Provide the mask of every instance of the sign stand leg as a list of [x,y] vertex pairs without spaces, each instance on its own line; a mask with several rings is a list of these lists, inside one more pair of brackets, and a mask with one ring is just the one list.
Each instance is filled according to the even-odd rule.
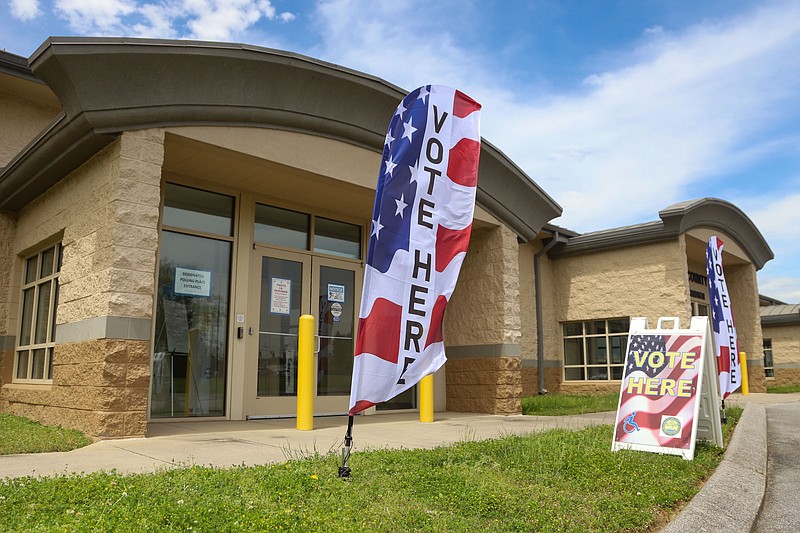
[[725,403],[724,398],[721,402],[721,420],[723,424],[727,424],[727,416]]
[[353,415],[348,416],[348,425],[344,441],[344,446],[342,449],[342,464],[338,470],[338,477],[346,480],[350,478],[351,474],[351,469],[349,466],[350,451],[352,442],[352,431],[354,419]]

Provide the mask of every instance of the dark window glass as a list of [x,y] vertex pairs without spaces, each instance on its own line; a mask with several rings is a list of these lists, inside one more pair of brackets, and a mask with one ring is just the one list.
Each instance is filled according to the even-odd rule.
[[255,241],[257,242],[290,248],[309,250],[310,215],[293,211],[260,204],[256,204],[255,225]]
[[582,322],[568,322],[563,324],[564,332],[564,336],[574,336],[583,334]]
[[233,197],[170,183],[165,183],[163,225],[182,228],[200,232],[230,236],[233,234],[233,223],[234,201]]
[[314,251],[338,256],[356,259],[360,259],[361,255],[361,227],[357,225],[336,221],[320,217],[316,217],[315,221],[314,240]]

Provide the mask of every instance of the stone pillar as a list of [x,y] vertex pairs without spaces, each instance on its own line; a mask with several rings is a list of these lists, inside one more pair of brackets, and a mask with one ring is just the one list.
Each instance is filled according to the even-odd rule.
[[749,388],[750,392],[766,392],[766,386],[763,362],[763,339],[762,334],[758,291],[755,267],[751,264],[743,265],[723,265],[738,337],[739,350],[747,353]]
[[77,428],[96,438],[112,438],[144,436],[147,424],[147,396],[149,391],[151,330],[155,285],[161,174],[164,151],[164,134],[161,129],[122,133],[118,139],[25,208],[18,222],[16,252],[62,232],[63,259],[60,273],[52,386],[5,387],[1,398],[6,400],[8,410],[43,422]]
[[[13,245],[16,228],[16,216],[10,213],[0,213],[0,388],[5,382],[10,382],[12,378],[16,322],[11,319],[14,313],[13,308],[18,305],[19,296],[15,286],[13,275],[14,261]],[[0,409],[2,409],[2,399],[0,399]]]
[[475,229],[456,289],[448,306],[445,318],[445,341],[448,360],[446,365],[447,397],[447,410],[499,414],[517,414],[521,412],[522,374],[520,347],[520,316],[519,247],[516,236],[505,227]]

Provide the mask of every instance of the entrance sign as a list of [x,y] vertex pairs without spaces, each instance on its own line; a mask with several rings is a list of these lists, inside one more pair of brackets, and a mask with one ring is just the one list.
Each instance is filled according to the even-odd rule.
[[[656,329],[648,329],[646,318],[634,318],[631,322],[624,375],[622,380],[613,441],[612,450],[630,449],[677,455],[689,460],[693,459],[696,439],[698,435],[718,446],[722,446],[721,426],[719,417],[715,359],[707,317],[693,317],[689,330],[681,330],[678,317],[660,318]],[[673,327],[668,329],[662,327],[665,322],[672,322]]]
[[211,272],[190,269],[179,267],[175,267],[175,280],[174,293],[177,294],[204,297],[210,296],[211,284]]
[[468,246],[473,218],[480,150],[479,116],[481,106],[465,94],[449,87],[430,85],[413,90],[398,106],[388,128],[377,185],[356,344],[349,413],[353,415],[375,404],[386,401],[412,387],[424,377],[437,371],[446,360],[442,335],[442,320]]
[[714,354],[716,355],[719,375],[720,392],[723,401],[732,392],[740,387],[742,376],[739,360],[738,339],[732,311],[731,304],[722,264],[723,241],[716,236],[712,236],[709,240],[706,253],[709,290],[711,309],[712,326],[714,334]]

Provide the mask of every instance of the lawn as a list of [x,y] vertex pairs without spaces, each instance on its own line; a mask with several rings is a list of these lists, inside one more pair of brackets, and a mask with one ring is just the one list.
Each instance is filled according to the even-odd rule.
[[783,386],[767,387],[767,393],[796,393],[800,392],[800,385],[791,385],[789,386]]
[[619,392],[605,395],[583,395],[553,394],[529,396],[522,399],[522,413],[527,415],[559,416],[609,411],[616,411],[618,406]]
[[[601,426],[578,431],[558,430],[526,436],[512,436],[486,441],[469,441],[432,450],[354,452],[352,482],[336,478],[339,457],[330,455],[266,466],[223,469],[196,467],[130,476],[108,473],[41,479],[25,478],[0,481],[0,523],[5,531],[383,531],[468,531],[645,531],[664,521],[680,502],[690,499],[721,460],[723,451],[699,442],[693,462],[678,457],[631,451],[611,452],[612,427]],[[730,408],[726,436],[742,409]]]
[[64,451],[86,446],[92,442],[82,433],[76,430],[44,426],[25,418],[7,414],[0,414],[0,455]]

